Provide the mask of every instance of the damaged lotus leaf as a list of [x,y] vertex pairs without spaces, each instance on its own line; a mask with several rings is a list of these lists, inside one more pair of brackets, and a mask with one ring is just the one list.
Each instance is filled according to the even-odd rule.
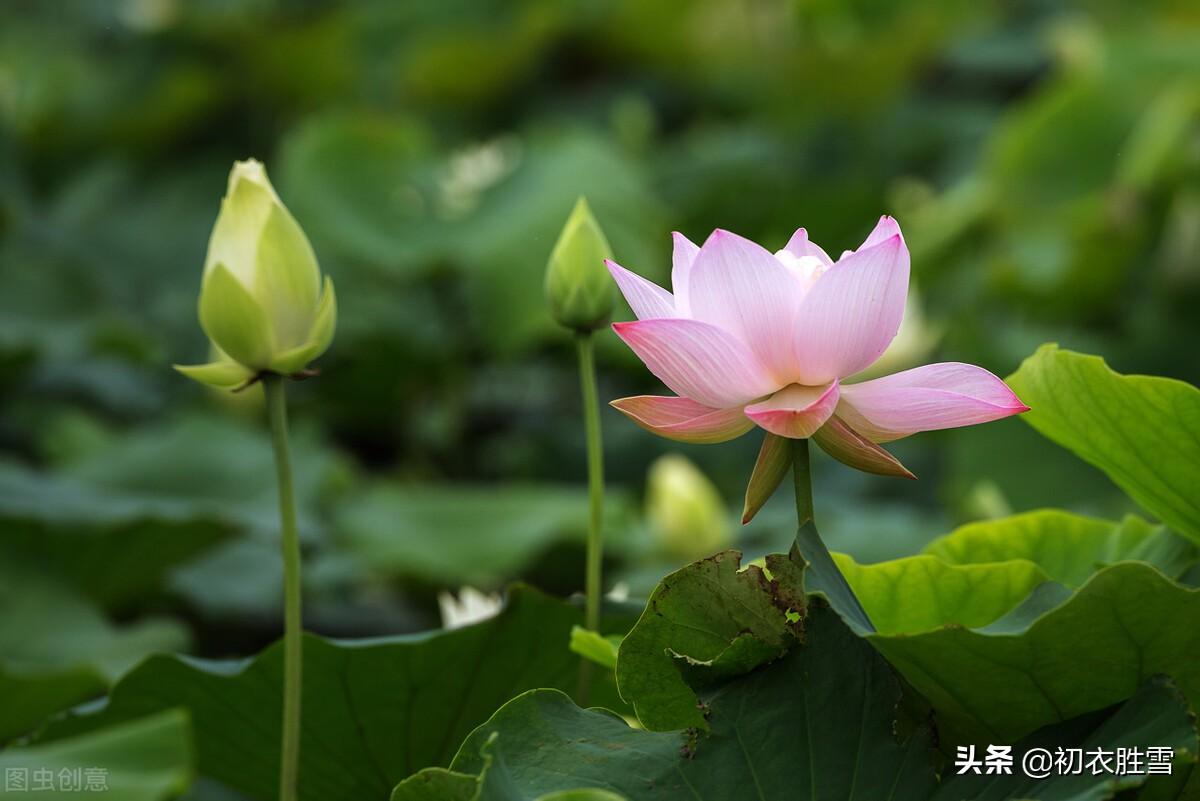
[[[533,690],[509,702],[467,738],[448,770],[426,770],[398,785],[392,801],[525,801],[564,791],[603,790],[631,801],[721,801],[745,797],[831,799],[842,801],[927,801],[935,789],[931,738],[921,729],[901,743],[894,733],[901,686],[885,662],[869,645],[855,635],[823,603],[817,602],[807,612],[804,645],[797,644],[775,661],[730,680],[696,690],[708,720],[708,731],[644,731],[603,710],[582,710],[559,691]],[[721,576],[714,588],[730,610],[738,598],[756,606],[761,600],[728,587],[730,581],[752,585],[761,579],[753,567],[736,574],[736,559],[726,558],[702,564],[701,576]],[[705,583],[676,574],[690,593]],[[622,646],[621,660],[633,653]]]
[[[768,568],[738,570],[738,555],[727,552],[679,570],[660,585],[647,612],[622,645],[617,670],[628,679],[629,665],[644,666],[659,680],[672,669],[689,696],[651,682],[648,695],[632,699],[643,719],[682,718],[691,704],[705,725],[665,731],[641,730],[603,709],[582,710],[557,691],[532,690],[509,702],[467,738],[449,768],[425,769],[398,784],[391,801],[515,801],[597,797],[644,801],[716,801],[739,797],[910,801],[1012,801],[1109,801],[1120,791],[1146,786],[1147,799],[1189,799],[1190,766],[1197,760],[1197,734],[1187,700],[1170,679],[1156,674],[1134,685],[1113,706],[1101,706],[1038,729],[1019,742],[992,733],[974,741],[977,755],[986,754],[986,744],[1013,744],[1014,755],[1032,748],[1107,750],[1153,743],[1171,750],[1178,777],[1083,772],[1034,782],[1017,769],[1010,775],[958,775],[946,768],[939,786],[934,743],[925,721],[943,722],[901,683],[879,652],[890,640],[886,634],[858,635],[822,600],[810,597],[799,632],[785,608],[800,599],[791,594],[801,583],[802,562],[794,557],[768,557]],[[1006,569],[1006,563],[952,566],[928,556],[912,562],[892,586],[893,597],[915,594],[933,577],[947,586],[939,602],[958,608]],[[983,632],[1019,634],[1011,621],[1021,617],[1023,588],[1016,582],[1010,597],[1019,610]],[[697,604],[707,591],[712,621],[697,632],[683,600]],[[987,601],[970,613],[982,620],[994,615],[1001,602]],[[883,632],[911,613],[903,608],[892,616],[878,615]],[[1052,588],[1036,565],[1025,563],[1032,580]],[[679,647],[713,655],[705,660],[678,654]],[[982,669],[955,673],[980,680]],[[979,582],[980,569],[995,572]]]
[[[616,677],[622,698],[631,703],[644,727],[656,731],[708,726],[697,706],[695,693],[684,679],[685,672],[694,680],[709,680],[744,673],[769,660],[779,657],[797,640],[796,612],[804,606],[797,595],[789,600],[761,568],[752,565],[740,570],[740,553],[728,550],[689,565],[665,577],[653,592],[638,623],[625,638],[619,648]],[[785,557],[772,557],[770,564]]]
[[[902,745],[884,730],[883,700],[898,687],[888,671],[870,675],[883,681],[864,698],[860,675],[843,676],[834,688],[816,654],[799,663],[791,655],[751,675],[807,675],[824,694],[798,705],[794,696],[759,697],[751,692],[752,678],[738,680],[712,700],[713,733],[675,748],[687,734],[640,732],[600,710],[580,710],[559,693],[533,690],[506,705],[469,738],[450,769],[426,769],[398,785],[391,801],[546,801],[572,798],[637,801],[713,801],[745,797],[880,801],[1109,801],[1122,791],[1144,787],[1143,801],[1183,801],[1195,797],[1198,735],[1187,702],[1169,681],[1159,676],[1149,681],[1123,704],[1043,728],[1011,746],[1015,764],[1011,773],[986,773],[986,744],[975,746],[980,774],[944,769],[939,787],[932,776],[932,744],[921,730]],[[1171,751],[1172,775],[1150,775],[1144,771],[1124,775],[1086,770],[1037,779],[1027,776],[1015,760],[1032,749],[1114,754],[1120,748],[1145,750],[1148,742]],[[827,639],[828,610],[821,606],[814,615],[818,647],[836,651],[852,642]],[[730,721],[722,718],[735,701],[742,706]],[[862,726],[855,741],[844,740],[854,728],[851,721]],[[773,728],[773,739],[762,738],[760,730]],[[779,710],[770,706],[775,699],[783,699]],[[852,660],[841,665],[853,675]]]

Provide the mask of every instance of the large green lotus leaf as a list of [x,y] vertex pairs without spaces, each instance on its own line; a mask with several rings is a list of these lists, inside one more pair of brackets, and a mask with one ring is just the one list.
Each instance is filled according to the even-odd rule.
[[[503,801],[507,799],[522,798],[508,781],[498,773],[506,769],[506,765],[497,765],[497,772],[493,772],[492,740],[482,745],[480,757],[484,765],[478,777],[441,768],[426,769],[400,783],[393,791],[390,801]],[[592,787],[553,791],[536,797],[533,801],[630,801],[626,796],[608,790]],[[551,694],[548,690],[530,692]]]
[[[572,627],[582,622],[582,610],[523,587],[515,587],[504,610],[492,619],[461,629],[362,641],[332,641],[309,635],[305,637],[302,754],[299,797],[313,801],[356,801],[386,797],[399,780],[424,766],[447,764],[463,738],[503,703],[522,691],[536,687],[575,688],[579,659],[567,647]],[[161,656],[146,661],[115,685],[107,707],[99,713],[69,719],[49,729],[47,736],[56,738],[176,706],[188,708],[194,724],[200,773],[256,799],[273,799],[277,791],[282,667],[281,643],[277,643],[252,660],[219,662]],[[619,707],[612,680],[601,678],[593,689],[593,699],[602,704]],[[607,621],[605,633],[622,633],[633,620],[623,613]]]
[[[927,556],[849,569],[848,578],[872,618],[889,623],[886,630],[873,634],[862,632],[934,707],[944,741],[1010,742],[1042,726],[1117,703],[1130,696],[1143,681],[1160,672],[1172,676],[1193,705],[1200,700],[1200,590],[1183,587],[1144,562],[1121,562],[1100,570],[1074,592],[1056,582],[1042,584],[1008,614],[989,624],[967,618],[977,603],[969,594],[948,593],[921,582],[919,571],[903,563],[920,563],[924,570],[937,560]],[[1021,582],[1003,574],[1028,575],[1030,562],[1016,561],[990,564],[996,584],[1015,590]],[[905,616],[892,611],[898,599],[910,593],[917,597],[904,600]],[[950,571],[972,566],[946,566],[938,570],[936,582]],[[840,610],[853,625],[852,613]]]
[[68,586],[24,564],[0,562],[0,699],[0,743],[33,729],[51,714],[102,694],[117,677],[151,652],[183,649],[190,639],[185,628],[173,621],[155,618],[115,627],[90,601]]
[[[70,738],[28,747],[9,749],[0,754],[0,770],[9,780],[14,773],[27,777],[30,797],[60,801],[94,795],[126,801],[154,801],[177,797],[191,782],[194,771],[194,758],[188,714],[181,709],[171,709]],[[38,781],[52,789],[36,790]],[[20,797],[26,794],[16,791],[11,796]]]
[[[952,768],[947,770],[933,801],[1007,801],[1011,799],[1036,799],[1040,801],[1108,801],[1120,791],[1150,785],[1148,792],[1162,793],[1165,798],[1185,798],[1169,792],[1175,783],[1169,777],[1144,773],[1118,776],[1103,772],[1094,776],[1090,770],[1082,770],[1077,774],[1057,771],[1043,778],[1032,778],[1022,769],[1020,757],[1033,749],[1043,749],[1053,754],[1060,748],[1081,748],[1085,754],[1102,750],[1112,754],[1118,749],[1138,749],[1142,755],[1141,771],[1146,769],[1145,752],[1148,745],[1172,749],[1172,774],[1178,772],[1185,777],[1200,753],[1194,719],[1185,698],[1166,680],[1157,679],[1146,682],[1129,700],[1110,712],[1085,715],[1043,728],[1012,746],[1014,759],[1012,773],[987,775],[985,767],[979,774],[969,771],[959,774]],[[975,749],[975,758],[982,760],[987,752],[985,743]],[[1109,756],[1110,764],[1115,768],[1117,758]]]
[[1177,764],[1183,760],[1178,760],[1169,776],[1158,776],[1148,783],[1139,796],[1137,801],[1190,801],[1200,797],[1200,766],[1194,759],[1192,764]]
[[780,656],[796,640],[797,628],[788,618],[788,603],[780,598],[779,583],[770,581],[761,568],[752,565],[739,571],[740,553],[726,551],[683,567],[663,579],[652,594],[639,621],[619,645],[616,678],[623,698],[632,704],[641,723],[650,730],[663,731],[690,727],[707,728],[707,721],[680,667],[685,665],[715,677],[747,672],[765,661]]
[[9,667],[0,659],[0,698],[4,698],[4,707],[0,714],[0,743],[32,730],[52,714],[81,702],[101,695],[108,687],[107,681],[97,668],[87,665],[61,667],[45,666],[15,669]]
[[1008,380],[1013,389],[1032,410],[1022,416],[1033,428],[1102,470],[1135,501],[1179,533],[1200,543],[1200,495],[1195,490],[1200,484],[1200,389],[1180,381],[1158,377],[1119,374],[1111,370],[1100,357],[1078,354],[1047,343],[1028,358]]
[[[1186,799],[1184,784],[1198,752],[1195,724],[1186,700],[1170,681],[1156,676],[1135,689],[1126,702],[1044,727],[1011,746],[1016,759],[1012,774],[957,775],[949,764],[939,788],[932,772],[932,745],[921,731],[901,745],[894,736],[900,688],[893,674],[820,600],[809,606],[804,640],[779,659],[719,685],[697,690],[711,728],[709,734],[696,731],[654,732],[635,729],[603,710],[581,710],[559,692],[533,690],[511,701],[468,737],[449,769],[426,769],[396,787],[391,801],[508,801],[557,798],[553,793],[604,791],[632,801],[660,801],[756,797],[764,799],[915,799],[991,801],[1107,801],[1118,792],[1147,785],[1148,799]],[[1030,749],[1117,749],[1150,745],[1171,748],[1177,778],[1141,775],[1081,774],[1033,780],[1023,774],[1019,757]],[[987,754],[986,745],[1010,742],[989,738],[976,747],[977,759]]]
[[1131,514],[1118,524],[1050,508],[1004,518],[967,524],[927,545],[924,552],[951,564],[961,565],[1023,560],[1035,563],[1053,580],[1072,587],[1082,585],[1098,568],[1120,561],[1144,561],[1157,567],[1170,577],[1178,578],[1200,558],[1196,545],[1161,526],[1154,526]]
[[[924,730],[899,743],[893,731],[902,689],[885,661],[850,630],[823,603],[811,604],[805,622],[805,640],[780,658],[745,675],[697,690],[711,730],[662,732],[639,730],[604,710],[581,710],[561,693],[543,690],[529,692],[508,703],[465,741],[448,771],[422,772],[397,786],[393,801],[463,799],[482,801],[522,801],[554,792],[587,788],[604,789],[634,801],[759,798],[882,801],[889,799],[928,800],[936,781],[931,762],[932,743]],[[464,777],[478,784],[469,793]]]
[[[35,563],[58,574],[107,607],[124,607],[162,588],[170,570],[247,530],[267,542],[276,540],[278,527],[273,457],[265,427],[208,417],[188,417],[111,439],[103,446],[59,464],[54,472],[37,471],[11,462],[0,462],[0,553]],[[302,429],[297,438],[296,466],[299,497],[316,499],[335,473],[335,459]],[[319,530],[310,504],[301,509],[301,523],[308,536]]]
[[1016,607],[1039,585],[1049,580],[1047,576],[1035,563],[1023,560],[995,563],[957,565],[949,564],[933,556],[922,555],[870,565],[860,565],[848,556],[836,553],[833,558],[864,606],[876,630],[883,634],[908,634],[931,630],[946,625],[978,627],[992,623]]
[[[548,549],[562,543],[584,543],[587,527],[587,492],[575,487],[547,485],[496,488],[437,485],[420,486],[379,483],[339,505],[335,525],[348,551],[358,557],[369,570],[388,575],[423,579],[437,584],[494,587],[518,576]],[[621,535],[631,527],[619,525],[628,507],[620,493],[611,493],[606,508],[606,545],[618,550],[629,537]]]
[[[208,416],[190,416],[147,427],[115,439],[104,448],[59,466],[60,472],[133,504],[154,500],[179,514],[208,515],[233,521],[265,536],[277,537],[278,519],[274,458],[264,418],[255,419],[246,421]],[[297,497],[305,500],[297,511],[304,534],[312,534],[319,528],[314,507],[342,469],[338,459],[301,420],[293,434],[293,457]]]
[[228,539],[238,530],[232,521],[147,495],[135,495],[99,488],[89,482],[66,476],[40,473],[14,463],[0,463],[0,551],[8,558],[35,562],[54,571],[108,607],[122,607],[160,588],[166,571]]
[[181,801],[251,801],[248,797],[206,777],[200,776],[193,783],[186,794],[181,797]]
[[[560,695],[534,691],[511,702],[469,738],[450,770],[425,770],[398,785],[391,801],[512,801],[576,782],[593,783],[632,801],[659,799],[719,799],[747,797],[735,784],[724,785],[726,769],[765,799],[931,798],[935,801],[1010,801],[1109,801],[1120,791],[1147,786],[1141,799],[1187,799],[1186,786],[1197,757],[1197,735],[1187,702],[1167,681],[1153,679],[1122,705],[1043,728],[1011,746],[1014,762],[1011,774],[959,773],[950,765],[936,791],[921,768],[929,756],[910,749],[912,775],[875,777],[873,785],[840,786],[830,779],[856,750],[851,746],[820,764],[813,783],[798,769],[791,783],[772,780],[803,760],[788,732],[749,741],[764,747],[735,753],[726,730],[687,746],[696,756],[682,759],[674,749],[680,741],[667,735],[633,731],[602,714],[580,710]],[[1038,780],[1025,776],[1019,759],[1031,749],[1081,749],[1085,752],[1138,748],[1144,756],[1147,743],[1172,749],[1172,776],[1092,774],[1054,775]],[[875,731],[876,737],[858,741],[856,758],[862,760],[899,747]],[[733,730],[736,737],[781,723],[777,720],[759,722],[743,712]],[[820,730],[835,738],[849,727],[843,713]],[[742,688],[725,688],[726,696],[771,705],[772,698],[742,697]],[[788,711],[799,713],[792,725],[802,724],[803,712],[782,699]],[[720,763],[715,785],[706,761]],[[862,718],[863,729],[878,722],[874,715]],[[988,750],[977,746],[974,757],[982,761]],[[756,764],[743,774],[741,761]],[[678,775],[662,775],[678,764]],[[722,709],[714,703],[714,716]]]

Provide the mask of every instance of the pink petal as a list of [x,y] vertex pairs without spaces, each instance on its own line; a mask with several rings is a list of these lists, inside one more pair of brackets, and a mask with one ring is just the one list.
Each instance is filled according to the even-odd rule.
[[806,256],[814,256],[827,266],[833,265],[833,261],[822,248],[809,240],[806,229],[798,228],[784,248],[798,258],[802,258]]
[[770,432],[779,436],[795,439],[809,438],[829,419],[838,403],[839,392],[838,383],[834,381],[824,386],[805,386],[793,384],[777,392],[766,400],[746,407],[745,414],[758,425]]
[[800,306],[794,336],[798,374],[794,380],[807,385],[818,385],[859,372],[875,361],[895,337],[903,316],[909,276],[909,253],[899,233],[883,241],[845,256],[825,272],[810,289]]
[[670,292],[622,267],[611,260],[605,260],[605,263],[623,295],[638,319],[671,318],[676,317],[674,299]]
[[834,458],[852,467],[870,473],[916,479],[915,475],[908,470],[891,454],[850,427],[835,414],[811,438],[827,453]]
[[727,409],[711,409],[687,398],[644,395],[613,400],[610,404],[648,431],[673,440],[696,444],[714,444],[734,439],[752,428],[753,424],[744,414],[740,405]]
[[690,294],[689,289],[691,269],[700,248],[679,232],[673,232],[673,248],[672,287],[676,301],[677,317],[690,317]]
[[650,319],[640,321],[614,324],[613,329],[645,363],[648,369],[677,394],[712,408],[723,409],[741,405],[774,391],[778,386],[749,348],[732,335],[708,323],[686,319]]
[[691,269],[689,290],[691,317],[717,326],[734,335],[750,347],[760,361],[782,384],[792,380],[793,367],[792,348],[788,333],[793,328],[803,287],[799,276],[761,246],[729,232],[718,230],[704,243]]
[[881,217],[875,227],[857,250],[862,250],[881,243],[895,236],[902,235],[898,224],[894,218],[885,215]]
[[875,442],[887,442],[921,431],[951,428],[987,422],[1029,410],[1000,378],[977,366],[954,362],[927,365],[874,380],[842,387],[837,415],[857,431]]

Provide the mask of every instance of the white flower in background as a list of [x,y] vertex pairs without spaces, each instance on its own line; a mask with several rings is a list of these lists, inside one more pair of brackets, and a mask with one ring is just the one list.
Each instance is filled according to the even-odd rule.
[[456,596],[448,592],[439,592],[438,601],[444,628],[449,629],[460,628],[489,619],[497,614],[502,606],[501,596],[497,593],[485,593],[472,587],[461,587]]
[[617,581],[605,596],[609,600],[616,602],[624,602],[629,600],[630,594],[630,588],[628,583],[624,581]]

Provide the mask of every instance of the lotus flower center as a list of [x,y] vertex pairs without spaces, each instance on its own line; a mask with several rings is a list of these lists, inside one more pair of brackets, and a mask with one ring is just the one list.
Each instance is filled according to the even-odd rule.
[[818,257],[810,255],[798,256],[787,250],[780,250],[774,256],[799,278],[803,290],[805,294],[826,270],[827,266]]

